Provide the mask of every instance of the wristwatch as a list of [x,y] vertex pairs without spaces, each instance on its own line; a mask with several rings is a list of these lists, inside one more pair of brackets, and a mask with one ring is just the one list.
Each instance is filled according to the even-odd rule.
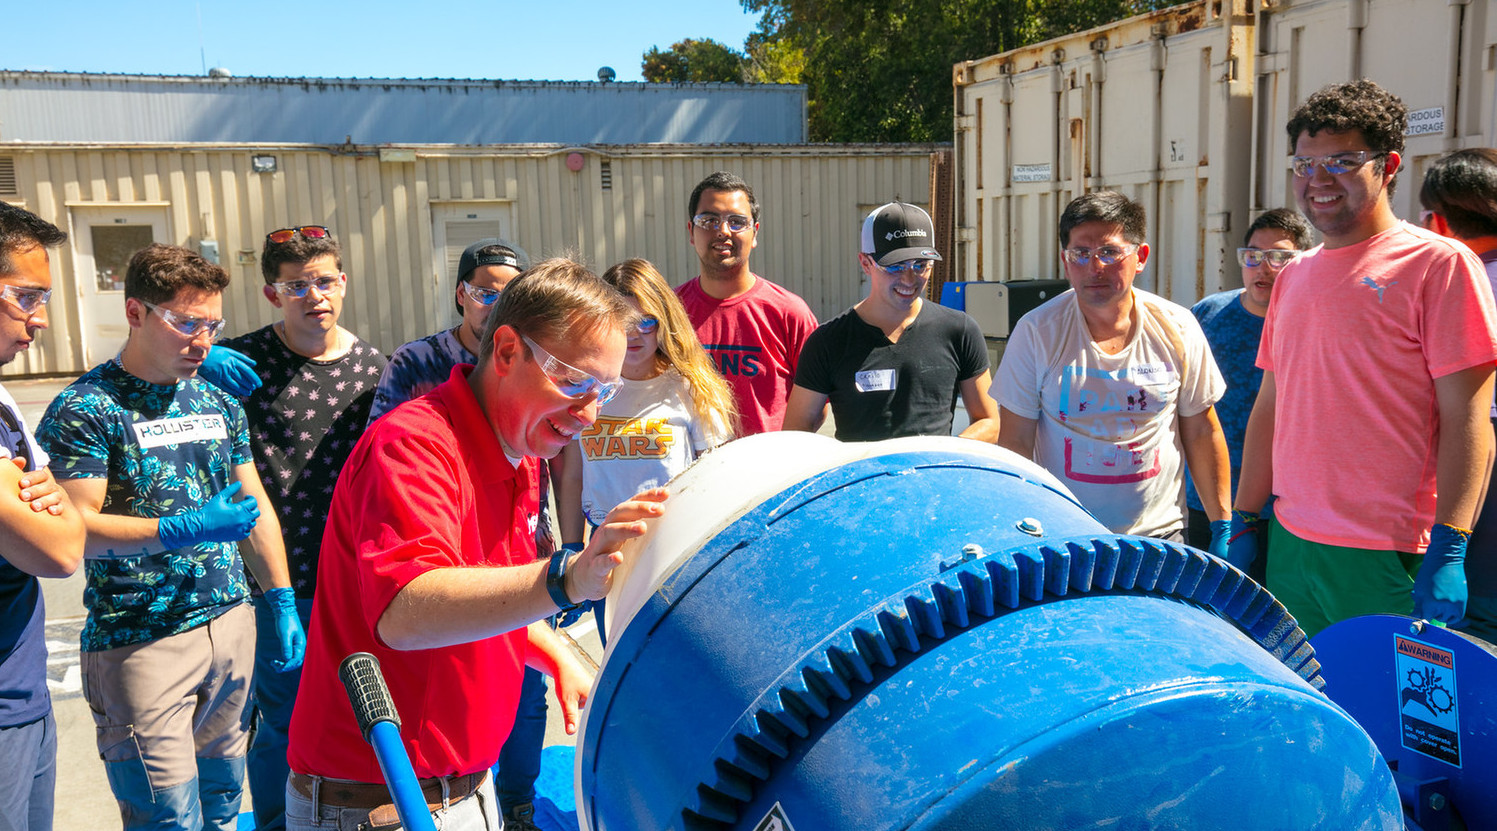
[[583,604],[572,601],[565,590],[565,575],[570,563],[572,552],[565,549],[557,549],[550,558],[547,573],[546,586],[549,595],[562,613],[573,610]]

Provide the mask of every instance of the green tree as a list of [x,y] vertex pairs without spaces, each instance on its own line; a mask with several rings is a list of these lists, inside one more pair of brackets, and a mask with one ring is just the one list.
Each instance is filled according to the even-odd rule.
[[707,82],[743,83],[746,60],[744,54],[712,39],[685,39],[672,45],[668,51],[653,46],[643,55],[642,74],[646,81],[658,83]]
[[897,3],[887,0],[740,0],[743,9],[760,14],[759,28],[749,39],[750,76],[757,80],[755,63],[774,67],[774,55],[798,55],[801,79],[808,89],[809,131],[813,140],[847,142],[910,142],[949,141],[952,134],[952,66],[958,62],[998,53],[1170,4],[1169,0],[933,0]]

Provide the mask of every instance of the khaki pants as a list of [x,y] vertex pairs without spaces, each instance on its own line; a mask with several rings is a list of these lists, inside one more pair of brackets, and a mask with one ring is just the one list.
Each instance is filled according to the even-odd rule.
[[96,723],[98,749],[127,827],[168,818],[182,819],[199,814],[207,827],[215,827],[227,811],[237,815],[248,735],[249,699],[255,644],[255,622],[250,606],[243,603],[202,626],[159,640],[81,655],[84,694]]

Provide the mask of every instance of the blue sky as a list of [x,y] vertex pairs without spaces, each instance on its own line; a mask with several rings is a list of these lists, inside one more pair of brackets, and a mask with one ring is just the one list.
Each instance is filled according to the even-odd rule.
[[239,76],[451,78],[522,80],[595,80],[599,66],[612,66],[620,81],[640,81],[641,55],[652,46],[666,48],[680,39],[709,37],[738,49],[758,22],[734,0],[611,2],[576,0],[512,2],[365,0],[361,2],[223,2],[219,0],[162,0],[145,4],[78,0],[69,3],[11,2],[3,4],[6,34],[0,53],[0,69],[178,75],[201,75],[204,64],[224,67]]

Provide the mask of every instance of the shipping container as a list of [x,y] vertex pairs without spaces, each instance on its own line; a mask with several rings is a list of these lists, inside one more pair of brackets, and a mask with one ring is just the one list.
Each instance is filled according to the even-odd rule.
[[1136,284],[1187,306],[1209,293],[1241,286],[1235,252],[1251,219],[1273,207],[1294,207],[1285,124],[1293,110],[1324,84],[1369,77],[1401,97],[1411,112],[1405,167],[1392,201],[1399,216],[1417,219],[1419,182],[1428,163],[1455,148],[1492,145],[1497,114],[1497,0],[1322,0],[1265,4],[1250,0],[1211,0],[1190,3],[955,66],[955,280],[1006,281],[1063,277],[1056,231],[1059,214],[1069,200],[1085,192],[1114,188],[1143,203],[1148,213],[1151,257]]
[[1247,212],[1248,135],[1232,128],[1250,123],[1252,25],[1245,1],[1192,3],[955,66],[958,261],[953,273],[964,280],[1006,281],[1063,277],[1056,229],[1060,212],[1075,195],[1111,188],[1143,203],[1148,213],[1151,256],[1137,285],[1168,297],[1186,299],[1220,289],[1234,227],[1241,227]]

